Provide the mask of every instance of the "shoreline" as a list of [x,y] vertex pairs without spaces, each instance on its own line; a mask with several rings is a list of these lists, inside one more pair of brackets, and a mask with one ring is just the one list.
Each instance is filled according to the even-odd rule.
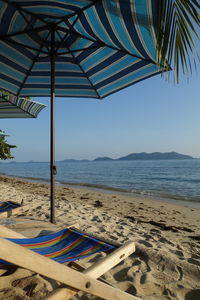
[[[119,288],[145,300],[171,300],[200,299],[200,219],[199,209],[173,204],[152,199],[123,195],[116,193],[106,193],[89,189],[56,185],[55,201],[56,205],[56,225],[62,228],[75,223],[84,232],[114,243],[121,244],[131,240],[136,244],[136,252],[132,255],[102,277]],[[49,186],[45,183],[24,180],[7,176],[0,176],[0,201],[13,201],[30,205],[30,209],[19,217],[22,218],[30,218],[41,221],[49,222],[50,209]],[[30,273],[28,278],[23,269],[17,268],[17,275],[13,274],[5,276],[0,276],[0,299],[4,300],[18,298],[28,300],[34,299],[41,300],[52,287],[43,277]],[[41,298],[35,298],[27,296],[26,290],[36,278],[36,290],[41,292]],[[95,258],[80,261],[88,267]],[[89,300],[98,300],[87,295],[84,299]],[[12,230],[16,230],[11,221]],[[13,281],[17,284],[7,284]],[[3,220],[8,223],[9,218]],[[76,299],[83,299],[79,295]]]
[[[56,186],[60,186],[79,189],[95,191],[106,194],[116,194],[124,196],[132,197],[136,197],[144,200],[146,199],[158,201],[165,203],[173,204],[183,206],[192,207],[190,208],[200,209],[200,202],[196,201],[190,201],[186,199],[180,199],[184,197],[182,196],[178,197],[178,196],[171,197],[171,195],[164,195],[160,194],[159,196],[150,192],[132,192],[119,188],[115,188],[107,186],[100,186],[92,184],[82,183],[69,183],[62,181],[56,180],[55,182]],[[11,178],[21,179],[26,181],[29,182],[35,182],[42,183],[48,185],[49,185],[49,181],[48,179],[29,177],[17,176],[13,175],[1,174],[0,172],[0,176]]]

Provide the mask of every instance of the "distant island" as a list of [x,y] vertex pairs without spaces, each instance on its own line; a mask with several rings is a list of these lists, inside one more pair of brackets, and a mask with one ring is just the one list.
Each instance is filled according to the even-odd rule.
[[118,159],[114,159],[107,157],[100,157],[93,160],[94,161],[109,161],[116,160]]
[[[114,159],[109,157],[103,156],[105,157],[98,157],[93,160],[83,159],[68,159],[57,161],[56,162],[56,163],[65,162],[90,162],[113,161],[122,161],[141,160],[177,160],[190,159],[194,159],[194,157],[188,155],[182,154],[175,152],[167,152],[163,153],[159,152],[155,152],[151,153],[142,152],[140,153],[132,153],[128,155]],[[7,163],[14,164],[19,162],[13,161],[8,161]],[[29,161],[26,163],[38,163],[40,162],[34,161]],[[0,164],[6,163],[7,162],[0,161]]]
[[143,152],[139,153],[133,153],[126,156],[121,157],[116,159],[114,159],[107,157],[99,157],[93,160],[96,161],[107,161],[112,160],[110,161],[116,160],[114,161],[127,160],[168,160],[187,159],[193,159],[193,157],[175,152],[165,152],[167,153],[156,152],[150,153]]
[[86,162],[90,160],[84,159],[79,160],[77,159],[64,159],[66,160],[61,160],[58,162]]

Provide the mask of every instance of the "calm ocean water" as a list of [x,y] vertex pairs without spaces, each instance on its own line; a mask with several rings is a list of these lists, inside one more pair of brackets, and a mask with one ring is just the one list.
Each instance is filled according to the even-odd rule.
[[[122,191],[134,193],[141,195],[155,196],[161,198],[170,198],[191,201],[200,203],[200,159],[190,159],[186,160],[170,160],[138,161],[114,161],[96,162],[92,161],[86,162],[56,162],[58,173],[56,177],[57,184],[58,183],[71,185],[72,184],[90,187]],[[0,163],[0,173],[3,174],[34,179],[44,180],[49,181],[49,163],[45,162],[35,162],[33,163]]]

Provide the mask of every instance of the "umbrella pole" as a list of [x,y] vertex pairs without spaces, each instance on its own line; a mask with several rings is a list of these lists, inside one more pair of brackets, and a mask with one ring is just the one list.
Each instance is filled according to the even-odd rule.
[[50,120],[51,124],[50,129],[50,198],[51,204],[50,202],[51,208],[51,214],[50,219],[51,223],[55,223],[56,222],[55,217],[55,177],[56,173],[55,160],[55,33],[54,29],[52,29],[51,34],[51,52],[50,56],[51,62],[51,105]]

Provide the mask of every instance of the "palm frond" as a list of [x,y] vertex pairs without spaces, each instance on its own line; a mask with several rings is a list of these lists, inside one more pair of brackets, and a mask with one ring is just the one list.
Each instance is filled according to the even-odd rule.
[[[157,57],[158,63],[162,66],[171,66],[174,70],[175,78],[178,83],[180,70],[187,74],[192,72],[193,67],[196,68],[198,62],[200,62],[198,52],[200,48],[200,37],[198,34],[198,30],[200,33],[200,5],[199,0],[158,0],[158,16],[156,24],[157,46]],[[195,41],[199,44],[196,47]]]

